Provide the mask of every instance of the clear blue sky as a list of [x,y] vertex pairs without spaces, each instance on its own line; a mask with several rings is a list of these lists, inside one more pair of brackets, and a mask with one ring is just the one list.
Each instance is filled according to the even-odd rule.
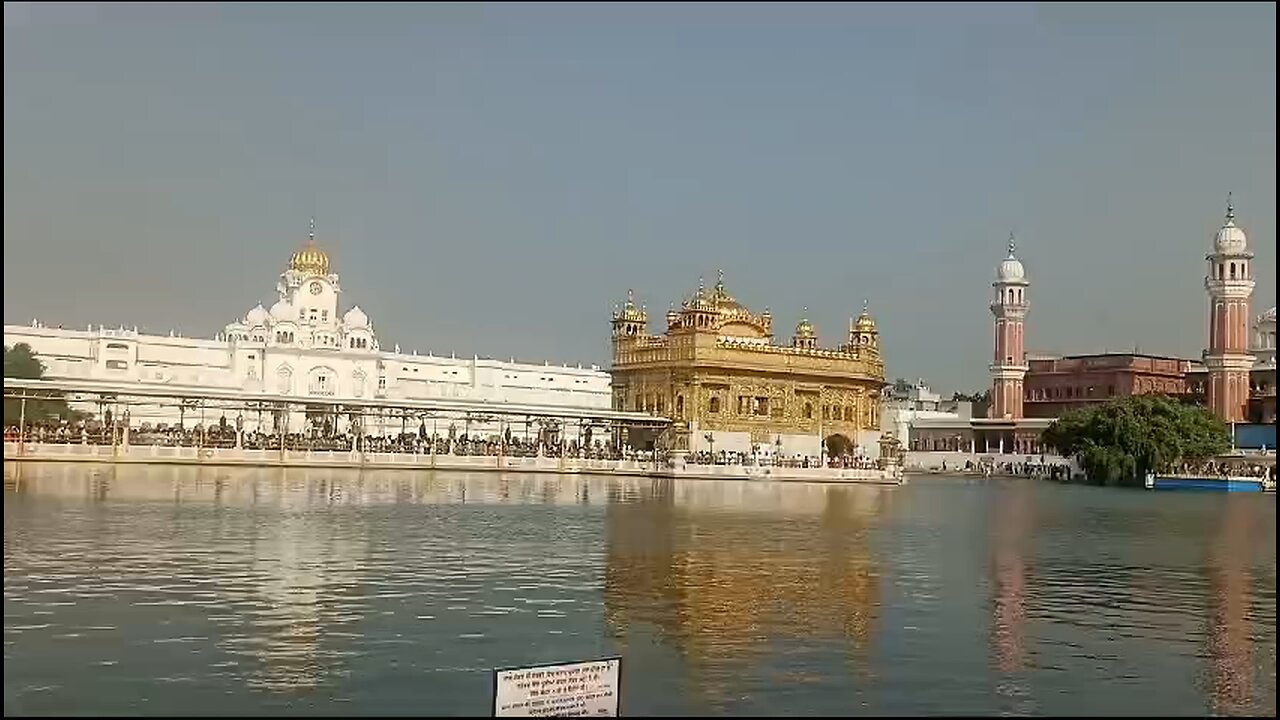
[[770,306],[783,339],[807,305],[823,339],[834,345],[866,297],[883,330],[890,376],[925,377],[945,390],[984,387],[990,354],[989,285],[1012,228],[1033,283],[1028,348],[1052,353],[1129,349],[1197,357],[1204,342],[1203,260],[1230,189],[1259,260],[1255,312],[1275,303],[1276,151],[1276,17],[1274,4],[1134,5],[290,5],[59,6],[6,3],[4,58],[4,321],[78,325],[109,323],[211,335],[260,300],[270,303],[277,275],[316,215],[320,242],[331,253],[347,294],[370,314],[385,346],[535,360],[607,362],[609,309],[633,286],[658,322],[667,306],[722,266],[732,292],[756,310]]

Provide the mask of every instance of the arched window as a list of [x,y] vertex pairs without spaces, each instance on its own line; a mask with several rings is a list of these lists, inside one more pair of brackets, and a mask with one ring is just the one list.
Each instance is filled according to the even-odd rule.
[[720,411],[721,407],[720,399],[717,397],[711,397],[709,403],[709,412],[717,415]]
[[682,395],[677,395],[676,399],[675,412],[677,418],[683,418],[684,408],[684,403]]
[[812,419],[813,413],[813,407],[811,403],[805,403],[803,411],[805,419]]
[[1232,280],[1236,278],[1236,263],[1232,262],[1229,269],[1229,276]]

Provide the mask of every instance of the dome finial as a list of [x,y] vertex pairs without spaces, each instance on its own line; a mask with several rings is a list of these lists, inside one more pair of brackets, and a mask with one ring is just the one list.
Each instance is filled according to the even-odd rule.
[[1016,245],[1014,232],[1010,231],[1008,242],[1008,257],[1013,258],[1016,256]]
[[863,304],[862,313],[867,314],[869,310],[869,302],[867,298],[863,298]]
[[314,217],[310,218],[308,238],[305,247],[295,252],[292,257],[290,264],[290,269],[304,273],[315,274],[324,276],[330,274],[330,261],[328,255],[316,246],[315,237],[315,224]]
[[627,292],[627,301],[628,305],[634,305],[634,293],[633,289],[629,288]]
[[1227,200],[1226,220],[1229,224],[1234,221],[1234,209],[1232,199],[1232,192],[1228,191]]
[[723,292],[724,288],[724,273],[723,269],[717,269],[717,277],[716,290]]

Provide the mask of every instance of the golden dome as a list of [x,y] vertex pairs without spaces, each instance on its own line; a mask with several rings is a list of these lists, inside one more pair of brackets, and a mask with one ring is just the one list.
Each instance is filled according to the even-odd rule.
[[322,275],[328,275],[330,271],[330,262],[328,254],[315,245],[314,220],[312,220],[311,229],[306,246],[293,254],[289,265],[290,269],[302,273]]
[[747,309],[728,293],[725,286],[723,270],[717,270],[717,281],[711,295],[711,299],[717,310],[723,313],[729,313],[737,311],[744,311]]
[[[795,331],[796,338],[811,338],[816,337],[816,331],[813,325],[806,316],[801,319],[797,325]],[[807,307],[805,310],[807,316]]]
[[717,309],[714,302],[709,296],[700,277],[698,287],[691,299],[687,300],[681,304],[687,310],[704,311]]
[[613,317],[617,320],[633,322],[643,322],[647,321],[647,312],[643,306],[637,307],[634,301],[634,291],[629,289],[626,302],[620,312],[615,310]]
[[854,324],[854,331],[867,333],[876,332],[877,328],[876,323],[869,313],[865,300],[862,312],[857,318]]

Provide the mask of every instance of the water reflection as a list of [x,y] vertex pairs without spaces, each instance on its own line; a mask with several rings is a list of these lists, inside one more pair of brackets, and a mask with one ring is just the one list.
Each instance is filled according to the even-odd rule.
[[375,472],[5,464],[5,710],[12,712],[223,713],[303,712],[484,714],[491,667],[622,654],[627,714],[1200,713],[1272,713],[1275,706],[1275,498],[1157,495],[1024,482],[919,481],[896,488],[487,474]]
[[[734,694],[733,680],[781,642],[810,642],[832,635],[863,659],[852,666],[865,669],[879,603],[879,574],[870,543],[870,532],[891,491],[873,487],[692,484],[655,481],[630,503],[611,504],[606,511],[605,618],[625,648],[628,637],[649,625],[682,656],[703,699],[718,709]],[[786,682],[807,681],[799,667],[792,667]]]
[[[1254,671],[1250,649],[1252,632],[1249,603],[1251,582],[1249,566],[1257,536],[1255,532],[1255,513],[1250,498],[1232,497],[1226,499],[1222,520],[1207,564],[1210,575],[1211,607],[1208,614],[1209,626],[1206,636],[1211,665],[1211,685],[1212,711],[1218,714],[1237,715],[1249,712]],[[1274,683],[1274,655],[1270,666]]]
[[997,694],[1012,702],[1016,714],[1032,714],[1035,710],[1030,690],[1022,674],[1026,667],[1026,643],[1028,562],[1035,523],[1034,487],[1026,482],[1012,482],[997,496],[991,525],[993,554],[992,568],[994,577],[992,605],[991,638],[996,668],[1002,674],[996,688]]

